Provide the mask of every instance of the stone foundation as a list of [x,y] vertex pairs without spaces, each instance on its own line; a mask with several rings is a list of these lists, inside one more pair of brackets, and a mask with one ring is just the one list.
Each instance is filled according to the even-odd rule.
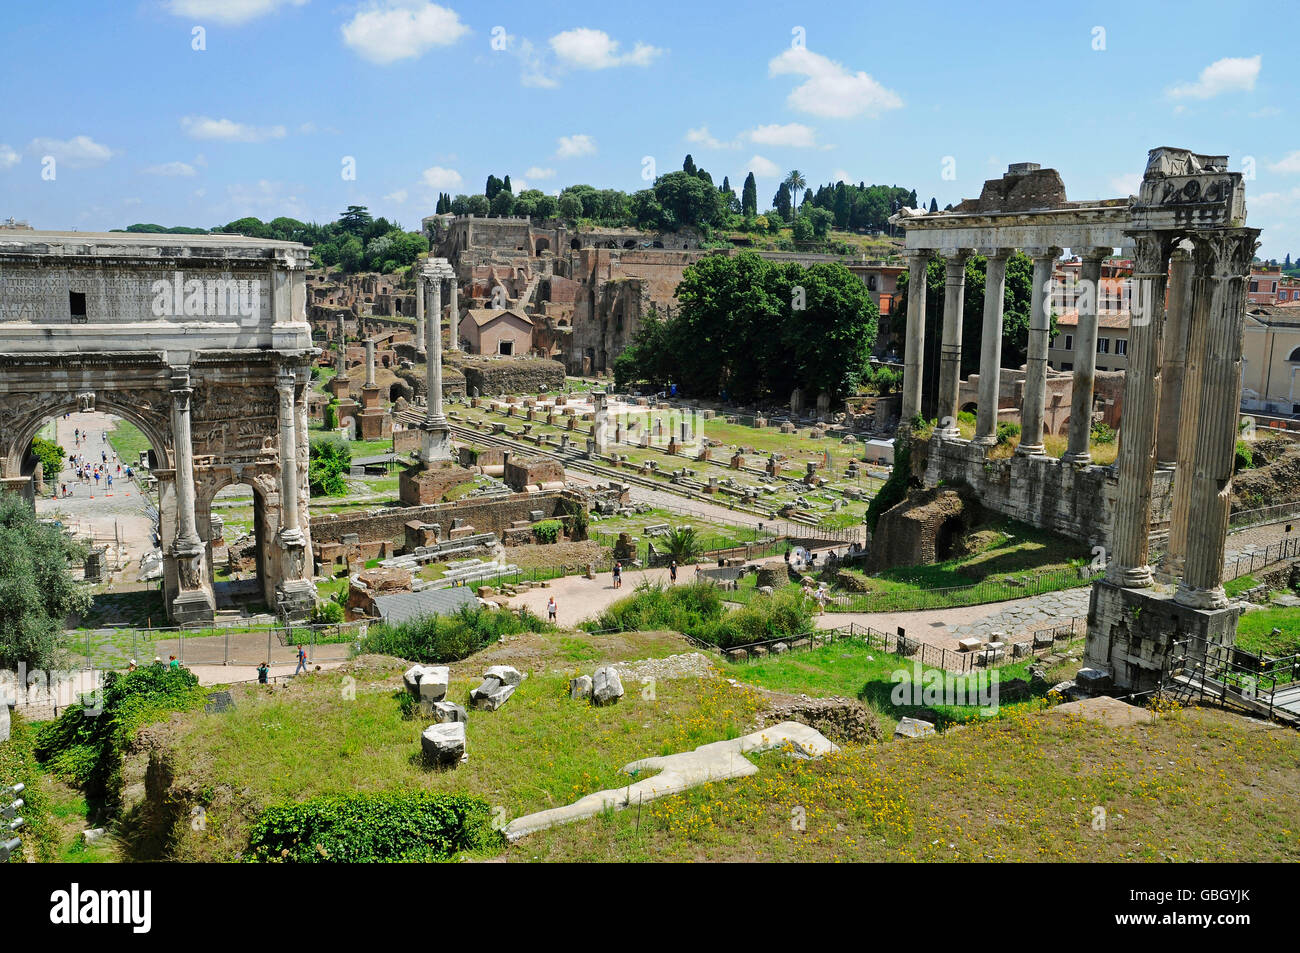
[[1114,690],[1122,692],[1148,692],[1158,687],[1165,659],[1172,643],[1192,638],[1227,646],[1235,644],[1236,625],[1243,609],[1237,605],[1211,610],[1194,609],[1174,602],[1172,592],[1154,589],[1124,589],[1104,580],[1094,584],[1090,602],[1084,666],[1110,674]]
[[420,506],[442,502],[449,490],[473,480],[475,475],[472,471],[448,461],[434,465],[428,469],[418,465],[403,471],[399,479],[399,496],[403,506]]

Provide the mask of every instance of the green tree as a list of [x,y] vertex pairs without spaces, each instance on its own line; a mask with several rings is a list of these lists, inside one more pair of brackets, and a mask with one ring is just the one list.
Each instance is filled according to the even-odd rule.
[[784,183],[790,191],[794,206],[799,207],[799,192],[807,189],[807,183],[805,178],[799,170],[796,169],[789,172],[785,178]]
[[85,549],[71,542],[56,526],[39,522],[31,506],[17,494],[0,492],[0,669],[15,669],[21,662],[34,669],[51,669],[59,666],[59,645],[66,619],[70,614],[86,612],[92,602],[89,592],[77,584],[69,570],[69,561],[84,559]]
[[515,205],[515,198],[511,192],[503,188],[496,193],[490,204],[490,211],[493,216],[500,217],[508,217],[513,213]]
[[583,209],[581,200],[577,195],[566,191],[559,196],[557,210],[560,217],[571,222],[575,222],[582,217]]
[[697,168],[691,155],[687,154],[685,157],[683,164],[683,170],[687,175],[695,176],[697,172]]
[[347,488],[345,477],[350,472],[351,450],[348,443],[336,436],[312,439],[309,451],[309,486],[311,494],[315,496],[338,496],[346,494]]
[[782,221],[788,223],[791,221],[793,208],[791,200],[790,189],[784,182],[780,184],[774,197],[773,204],[775,210]]
[[752,171],[747,175],[742,188],[742,214],[747,217],[757,216],[757,199],[756,182]]
[[672,172],[658,178],[654,186],[655,197],[664,210],[666,223],[672,227],[692,226],[696,227],[718,224],[722,214],[721,196],[715,188],[698,177],[685,172]]
[[340,230],[349,234],[359,236],[363,235],[372,223],[373,219],[366,207],[362,206],[351,205],[339,216],[338,223]]
[[57,481],[63,469],[67,454],[63,447],[52,441],[37,437],[32,440],[31,447],[32,454],[42,463],[44,478],[48,481]]

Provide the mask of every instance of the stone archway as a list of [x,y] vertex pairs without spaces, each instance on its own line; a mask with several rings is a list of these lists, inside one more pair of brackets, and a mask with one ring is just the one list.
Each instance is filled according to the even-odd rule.
[[176,622],[209,621],[215,616],[206,520],[201,533],[198,520],[222,482],[257,479],[269,534],[262,542],[267,600],[284,618],[302,618],[314,604],[307,508],[307,395],[310,363],[317,354],[306,317],[306,246],[227,235],[175,236],[24,231],[0,247],[0,489],[31,495],[23,469],[26,450],[43,421],[74,409],[107,411],[138,426],[158,456],[159,530],[164,556],[164,596],[169,617]]

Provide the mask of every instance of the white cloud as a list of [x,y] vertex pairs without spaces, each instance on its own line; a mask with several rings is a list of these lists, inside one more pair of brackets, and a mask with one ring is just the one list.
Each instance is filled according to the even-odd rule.
[[769,75],[801,75],[808,78],[788,95],[787,103],[793,108],[816,115],[837,118],[848,118],[862,114],[874,118],[886,110],[900,108],[903,104],[899,96],[862,71],[851,73],[840,64],[804,48],[793,48],[784,51],[769,62]]
[[524,178],[520,178],[511,182],[513,194],[517,195],[529,189],[528,183]]
[[388,201],[398,205],[405,204],[408,198],[408,191],[404,189],[399,189],[384,196],[385,201]]
[[761,125],[748,133],[750,140],[756,144],[802,148],[812,148],[816,146],[814,129],[799,123],[790,123],[783,125],[777,124]]
[[194,139],[233,142],[258,142],[286,137],[285,126],[257,127],[223,118],[219,119],[203,116],[186,116],[181,119],[181,125],[186,134]]
[[555,176],[557,170],[548,167],[544,168],[537,166],[531,166],[526,170],[525,175],[530,179],[548,179]]
[[1226,92],[1253,90],[1261,67],[1261,55],[1251,57],[1219,59],[1202,70],[1196,82],[1177,85],[1169,89],[1168,95],[1173,98],[1207,99]]
[[710,133],[707,126],[702,126],[697,129],[689,129],[685,137],[686,141],[703,146],[710,149],[727,149],[740,147],[738,142],[724,142],[719,140]]
[[1279,173],[1288,174],[1300,173],[1300,149],[1289,154],[1279,161],[1268,166],[1270,171]]
[[363,58],[378,65],[386,65],[406,59],[417,58],[433,47],[452,45],[469,32],[469,27],[463,24],[455,11],[423,0],[377,0],[341,27],[344,42]]
[[1117,175],[1111,177],[1108,183],[1112,192],[1124,197],[1137,194],[1141,185],[1143,176],[1139,173]]
[[239,25],[274,12],[285,5],[297,7],[305,5],[309,0],[167,0],[166,7],[172,13],[178,16],[200,19],[226,25]]
[[630,53],[619,55],[618,50],[620,44],[603,31],[587,28],[575,28],[552,36],[549,41],[550,46],[561,63],[575,69],[603,69],[624,65],[647,66],[665,51],[648,44],[637,42]]
[[175,161],[147,167],[142,170],[145,174],[168,177],[190,177],[196,174],[194,166],[184,162]]
[[1282,110],[1274,106],[1267,106],[1257,110],[1253,111],[1248,114],[1251,119],[1269,118],[1278,116],[1282,114]]
[[116,154],[112,149],[96,142],[88,136],[80,135],[68,140],[59,140],[48,138],[37,138],[32,140],[28,148],[29,153],[39,156],[52,155],[58,162],[73,168],[87,167],[102,164]]
[[19,163],[22,160],[20,154],[7,144],[0,144],[0,170],[8,169]]
[[597,153],[595,142],[589,134],[577,134],[572,136],[562,136],[557,141],[557,146],[556,158],[570,158]]
[[773,162],[760,155],[755,154],[744,167],[745,172],[753,172],[756,177],[770,178],[780,175],[780,168]]
[[428,187],[437,190],[449,190],[458,188],[463,185],[463,178],[457,171],[444,167],[434,166],[423,171],[422,180]]
[[520,80],[522,85],[526,87],[543,88],[555,88],[559,82],[549,75],[542,55],[538,53],[533,43],[527,39],[519,41],[517,54],[521,62],[522,68]]
[[280,182],[263,179],[252,185],[244,184],[233,184],[226,187],[227,201],[225,206],[232,218],[254,216],[267,220],[282,216],[304,219],[310,218],[310,214],[305,204],[291,191],[292,187]]
[[841,169],[837,169],[832,174],[833,181],[838,182],[842,181],[848,184],[854,181],[852,176],[845,170]]

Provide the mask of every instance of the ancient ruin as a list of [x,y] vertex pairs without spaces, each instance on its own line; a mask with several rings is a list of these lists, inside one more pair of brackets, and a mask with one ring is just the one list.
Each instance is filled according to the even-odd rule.
[[292,243],[255,240],[233,235],[167,236],[26,231],[0,239],[0,486],[32,497],[33,461],[25,457],[33,436],[46,420],[71,410],[105,409],[137,425],[150,441],[157,462],[150,475],[160,483],[159,525],[164,556],[165,602],[173,622],[210,621],[215,611],[211,549],[211,501],[222,488],[238,482],[252,486],[255,498],[259,580],[266,602],[285,618],[300,618],[315,604],[307,498],[307,368],[314,354],[305,314],[307,247]]

